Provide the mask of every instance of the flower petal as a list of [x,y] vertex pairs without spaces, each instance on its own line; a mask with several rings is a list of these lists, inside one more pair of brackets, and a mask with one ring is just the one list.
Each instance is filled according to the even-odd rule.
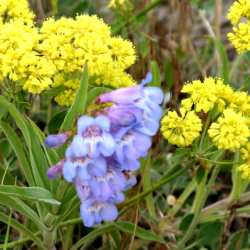
[[70,161],[66,161],[63,166],[63,175],[65,180],[69,182],[72,182],[76,176],[76,168],[74,164]]
[[116,145],[114,140],[111,134],[107,133],[104,132],[102,136],[102,139],[101,139],[99,144],[98,147],[103,156],[110,156],[114,153]]
[[99,116],[95,118],[95,124],[102,128],[102,130],[107,131],[111,130],[110,129],[110,123],[109,119],[105,116],[103,115],[99,115]]
[[81,205],[80,208],[80,214],[84,224],[87,227],[92,227],[95,223],[95,217],[93,212],[89,212],[87,208],[85,207],[87,206]]
[[114,204],[106,203],[104,207],[101,210],[101,215],[104,221],[114,221],[118,216],[118,211],[115,205]]
[[94,118],[93,118],[89,116],[84,116],[86,115],[82,116],[78,119],[77,124],[77,133],[80,135],[82,135],[86,129],[94,123]]

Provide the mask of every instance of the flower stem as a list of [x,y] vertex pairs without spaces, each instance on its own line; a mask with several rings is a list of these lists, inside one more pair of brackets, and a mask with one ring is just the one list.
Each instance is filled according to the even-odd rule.
[[135,15],[130,18],[125,22],[121,23],[119,26],[114,28],[113,31],[114,34],[119,33],[122,29],[124,27],[129,24],[134,22],[141,17],[145,16],[145,15],[157,6],[163,2],[163,0],[155,0],[150,3],[141,11],[136,15]]
[[242,185],[243,182],[242,181],[241,174],[237,169],[240,156],[239,152],[238,151],[235,153],[234,160],[234,165],[232,171],[232,178],[233,186],[231,191],[230,198],[231,202],[235,201],[239,199],[243,188]]
[[195,199],[192,210],[194,212],[194,216],[190,225],[188,229],[185,234],[177,245],[177,249],[184,249],[186,242],[190,239],[193,234],[196,227],[199,221],[202,209],[206,201],[209,194],[210,190],[216,179],[216,178],[220,171],[220,167],[219,166],[215,166],[212,172],[211,176],[207,185],[206,184],[208,176],[208,170],[206,170],[204,175],[197,188]]

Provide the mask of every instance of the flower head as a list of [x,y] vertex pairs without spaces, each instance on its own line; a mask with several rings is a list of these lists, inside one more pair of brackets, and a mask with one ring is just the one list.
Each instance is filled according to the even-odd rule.
[[228,17],[231,22],[233,26],[233,32],[228,33],[228,38],[232,43],[237,50],[237,51],[241,53],[242,52],[249,51],[250,49],[250,43],[249,45],[250,37],[250,2],[247,0],[236,0],[230,8],[229,12],[228,13]]
[[241,177],[244,179],[250,180],[250,162],[248,161],[244,163],[239,166],[238,166],[237,170],[241,173]]
[[169,111],[167,115],[163,117],[163,118],[161,122],[161,131],[164,137],[172,144],[183,147],[191,145],[194,140],[199,137],[201,129],[202,129],[202,123],[199,117],[196,115],[194,111],[186,111],[183,107],[180,111],[181,113],[181,117],[178,115],[176,111]]
[[87,116],[82,116],[78,119],[77,126],[77,134],[74,138],[72,143],[69,148],[76,152],[78,157],[83,157],[87,156],[92,157],[97,157],[101,155],[106,156],[111,156],[115,149],[115,144],[114,140],[112,136],[109,132],[110,130],[110,122],[108,118],[104,116],[99,116],[94,118]]
[[32,12],[29,7],[29,4],[28,0],[1,0],[0,3],[0,23],[4,23],[17,20],[21,21],[26,25],[33,25],[34,14]]
[[231,109],[226,109],[223,113],[223,115],[218,118],[217,122],[212,123],[208,131],[209,136],[213,139],[212,140],[218,148],[231,150],[233,151],[243,146],[247,143],[250,132],[247,124],[247,120],[240,114]]
[[222,79],[209,77],[210,78],[205,78],[203,82],[196,80],[183,86],[182,93],[188,94],[190,96],[185,99],[181,103],[183,107],[187,110],[191,110],[192,106],[194,106],[194,111],[198,112],[202,111],[206,113],[211,110],[217,105],[221,111],[226,107],[232,98],[233,94],[233,90],[230,86],[225,84]]
[[80,213],[86,227],[91,227],[96,224],[100,224],[103,221],[112,221],[116,219],[118,215],[118,212],[116,207],[113,203],[96,201],[95,199],[88,199],[90,200],[85,200],[81,205],[80,209]]
[[120,164],[122,169],[125,170],[136,170],[139,168],[140,164],[138,160],[139,158],[144,157],[145,157],[148,151],[151,146],[151,140],[150,136],[131,130],[130,130],[120,138],[118,138],[118,135],[116,139],[117,143],[115,154],[117,160]]
[[63,175],[65,180],[69,182],[74,182],[78,176],[78,178],[83,181],[89,180],[94,176],[102,176],[106,173],[107,169],[107,165],[105,159],[101,157],[93,159],[91,158],[84,158],[78,157],[80,158],[67,158],[64,163],[63,168]]
[[66,143],[66,142],[70,136],[71,134],[71,132],[63,132],[65,133],[56,134],[52,134],[48,136],[45,140],[45,143],[47,147],[51,148],[58,147]]
[[161,89],[156,87],[145,87],[144,85],[151,81],[152,76],[150,72],[145,79],[144,79],[140,85],[133,87],[123,88],[106,93],[99,96],[97,100],[97,103],[111,102],[118,105],[130,105],[130,107],[134,106],[142,111],[142,118],[138,124],[133,129],[137,131],[151,136],[155,135],[158,130],[159,126],[159,121],[162,115],[162,109],[160,106],[163,100],[163,93]]
[[56,164],[50,167],[47,172],[47,175],[49,179],[53,179],[57,177],[62,174],[62,171],[64,163],[65,162],[64,159],[60,161]]

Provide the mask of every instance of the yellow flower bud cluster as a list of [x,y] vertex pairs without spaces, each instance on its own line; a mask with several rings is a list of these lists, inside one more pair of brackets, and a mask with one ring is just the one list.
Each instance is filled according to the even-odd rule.
[[228,17],[231,22],[233,26],[233,32],[228,33],[228,38],[232,43],[239,53],[247,51],[249,51],[250,49],[250,1],[248,0],[238,0],[233,3],[233,4],[230,9],[228,15]]
[[[96,16],[82,15],[72,18],[61,18],[57,20],[50,18],[43,22],[39,29],[32,24],[33,14],[27,15],[28,3],[26,0],[4,0],[8,6],[7,10],[4,10],[0,2],[0,14],[2,13],[2,20],[7,12],[8,19],[2,21],[0,33],[0,81],[7,79],[19,84],[28,92],[38,94],[47,89],[64,85],[64,90],[54,99],[61,105],[71,105],[80,82],[81,73],[85,64],[87,64],[90,76],[94,79],[94,84],[111,86],[115,88],[120,87],[130,86],[134,84],[134,80],[125,70],[136,61],[135,50],[132,43],[119,37],[112,37],[109,26]],[[3,10],[1,13],[1,6]]]

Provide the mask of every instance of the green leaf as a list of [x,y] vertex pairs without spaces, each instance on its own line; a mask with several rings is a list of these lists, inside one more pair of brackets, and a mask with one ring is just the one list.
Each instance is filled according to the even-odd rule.
[[160,70],[158,65],[156,61],[152,61],[150,66],[153,78],[152,82],[150,84],[151,86],[155,86],[159,87],[161,84],[161,79]]
[[59,112],[53,116],[49,122],[48,126],[48,130],[50,134],[54,134],[57,133],[65,117],[66,113],[66,111],[63,111]]
[[87,102],[88,82],[88,71],[87,66],[85,66],[82,77],[80,82],[80,86],[77,92],[75,99],[66,116],[61,126],[60,131],[65,131],[71,129],[74,122],[77,116],[78,116],[85,111]]
[[[151,168],[151,154],[149,154],[146,159],[141,170],[142,179],[143,185],[143,190],[149,190],[151,187],[152,189],[151,176],[150,170]],[[145,198],[147,207],[149,214],[152,218],[156,218],[156,213],[155,209],[153,196],[152,193]]]
[[152,232],[153,231],[146,230],[130,222],[124,221],[119,221],[115,223],[114,222],[114,227],[118,228],[120,231],[134,235],[139,238],[145,240],[150,241],[159,242],[164,244],[165,243],[164,239]]
[[220,73],[220,77],[224,79],[227,84],[229,80],[229,62],[228,57],[226,52],[225,47],[221,41],[217,39],[213,39],[214,41],[215,48],[217,49],[220,59],[220,67],[219,69]]
[[21,200],[19,198],[8,195],[1,193],[0,198],[0,204],[19,212],[20,213],[37,225],[37,227],[43,230],[45,230],[47,229],[40,219],[36,212],[29,206]]
[[70,250],[76,250],[80,248],[82,249],[85,248],[93,242],[97,237],[102,235],[106,233],[108,233],[114,230],[114,225],[112,224],[108,224],[101,226],[89,233],[84,237],[81,239],[75,244],[74,244]]
[[180,230],[184,232],[187,231],[187,230],[189,227],[193,219],[194,215],[195,214],[188,214],[184,216],[181,221],[179,227]]
[[165,59],[164,70],[164,77],[169,90],[173,88],[172,87],[174,83],[174,72],[172,63],[171,58],[167,58]]
[[36,185],[42,187],[50,188],[50,183],[47,176],[47,172],[48,166],[49,164],[47,160],[41,144],[40,139],[30,121],[27,121],[26,123],[29,130],[29,134],[32,139],[30,142],[30,145],[28,145],[30,161],[32,170]]
[[[34,235],[34,233],[27,228],[27,227],[16,220],[12,218],[11,218],[10,222],[10,226],[14,228],[18,231],[24,235],[25,235],[31,239],[34,243],[43,249],[43,245],[40,239]],[[5,213],[0,212],[0,221],[4,222],[4,223],[8,224],[9,218],[10,217],[4,214]]]
[[9,195],[14,197],[18,197],[22,199],[26,199],[31,200],[48,203],[56,205],[58,205],[61,203],[59,202],[53,198],[52,194],[47,190],[43,188],[39,187],[21,187],[9,185],[0,185],[0,194]]
[[28,183],[33,186],[36,185],[44,187],[48,187],[49,183],[46,174],[48,164],[45,157],[38,139],[34,132],[34,129],[30,125],[30,124],[22,115],[16,108],[13,104],[9,103],[3,96],[0,96],[0,103],[11,115],[14,120],[21,131],[24,137],[28,150],[29,155],[30,157],[30,161],[25,160],[21,151],[20,143],[17,142],[17,136],[13,135],[11,131],[14,131],[10,127],[3,124],[6,131],[6,135],[10,141],[16,152],[21,161],[23,167],[25,171],[24,175],[27,179]]
[[0,127],[2,131],[3,131],[9,142],[15,153],[20,164],[19,166],[20,166],[22,173],[29,185],[34,185],[34,180],[33,175],[31,171],[29,162],[28,161],[25,152],[25,148],[24,150],[23,144],[18,136],[12,128],[6,123],[2,121],[0,121]]
[[210,222],[201,224],[199,232],[198,239],[200,239],[202,246],[210,246],[213,250],[214,248],[213,246],[217,245],[218,242],[220,238],[221,233],[223,228],[223,224],[221,222],[217,221],[213,222]]
[[26,123],[24,118],[21,114],[12,103],[8,102],[3,96],[0,96],[0,106],[7,110],[10,114],[16,123],[16,124],[22,132],[23,135],[27,143],[28,142],[30,141],[30,140],[28,128],[27,129]]
[[238,231],[232,234],[229,240],[227,249],[230,250],[243,250],[244,248],[249,249],[249,231],[247,229],[243,229],[243,230]]

